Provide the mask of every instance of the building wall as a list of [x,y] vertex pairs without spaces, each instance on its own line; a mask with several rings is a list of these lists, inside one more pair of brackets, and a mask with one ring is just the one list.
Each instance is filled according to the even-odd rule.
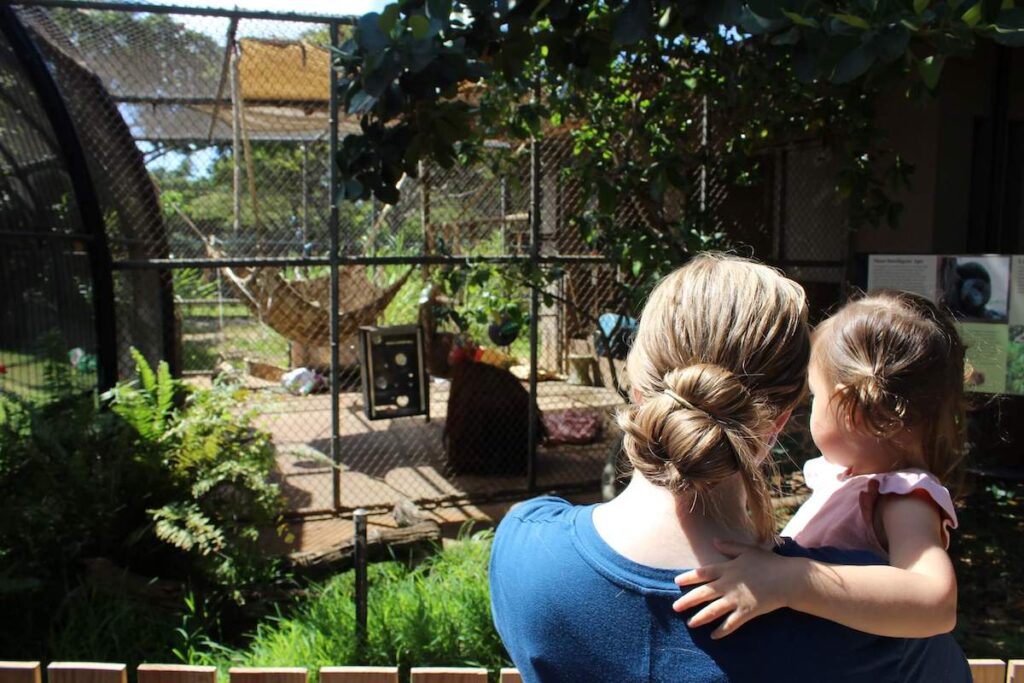
[[[910,189],[894,195],[904,206],[899,228],[863,228],[852,239],[854,253],[952,253],[969,251],[972,170],[974,161],[976,123],[992,115],[996,47],[987,43],[981,43],[969,58],[947,60],[937,93],[924,95],[918,100],[908,99],[902,89],[894,89],[883,96],[878,103],[878,122],[891,147],[915,166]],[[1024,121],[1024,49],[1011,51],[1010,86],[1010,120]]]

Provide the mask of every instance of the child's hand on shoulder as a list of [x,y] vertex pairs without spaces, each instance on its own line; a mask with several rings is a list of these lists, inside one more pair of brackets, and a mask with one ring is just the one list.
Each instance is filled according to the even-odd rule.
[[753,545],[716,540],[715,545],[724,555],[734,558],[724,563],[708,565],[675,576],[675,583],[680,587],[698,585],[673,603],[673,609],[679,613],[710,602],[687,622],[689,627],[696,628],[725,617],[721,624],[712,632],[711,637],[716,640],[730,634],[751,619],[786,606],[794,590],[793,580],[797,572],[790,565],[790,559]]

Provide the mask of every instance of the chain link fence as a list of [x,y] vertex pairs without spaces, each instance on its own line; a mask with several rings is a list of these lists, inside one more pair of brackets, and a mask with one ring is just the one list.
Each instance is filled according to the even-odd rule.
[[[601,314],[623,312],[621,275],[579,240],[570,219],[584,201],[566,169],[573,153],[570,139],[555,135],[534,146],[493,143],[480,163],[446,169],[427,164],[401,182],[401,200],[392,206],[370,201],[333,207],[332,151],[339,137],[359,127],[342,112],[333,131],[330,47],[350,30],[345,18],[266,17],[253,13],[161,8],[148,4],[86,9],[69,2],[20,4],[17,11],[61,91],[88,159],[112,260],[118,377],[132,377],[131,347],[153,362],[166,359],[177,373],[198,386],[227,379],[245,387],[240,407],[255,410],[277,446],[279,476],[293,512],[301,514],[390,507],[399,497],[434,505],[542,490],[596,488],[604,464],[616,441],[610,417],[623,400],[615,388],[619,367],[596,354],[594,334]],[[395,387],[423,381],[420,414],[376,420],[371,404]],[[407,377],[386,345],[394,328],[422,331],[422,373]],[[532,292],[525,265],[550,271],[541,291]],[[96,338],[60,341],[95,352]],[[363,326],[379,330],[365,339],[370,351],[358,349]],[[4,310],[12,325],[27,331],[29,326]],[[338,355],[332,364],[332,326]]]
[[[582,239],[572,220],[592,206],[573,173],[573,144],[568,134],[553,132],[535,145],[499,142],[487,146],[479,163],[444,168],[424,163],[416,177],[402,178],[397,205],[369,201],[331,206],[336,184],[331,156],[340,137],[359,128],[332,97],[330,47],[345,38],[352,20],[131,4],[77,6],[73,0],[40,0],[18,5],[16,13],[42,55],[72,119],[92,178],[112,267],[113,335],[104,341],[85,312],[93,306],[86,256],[72,214],[41,243],[30,225],[48,223],[25,212],[15,221],[18,182],[42,192],[62,192],[52,141],[32,151],[32,124],[46,117],[9,98],[30,96],[13,71],[5,72],[3,157],[5,254],[0,263],[4,291],[22,291],[21,298],[4,298],[1,358],[25,386],[42,386],[42,364],[29,352],[47,331],[62,330],[50,341],[58,358],[76,348],[93,357],[103,348],[116,351],[117,377],[133,376],[132,347],[152,361],[167,360],[177,374],[197,385],[229,380],[245,387],[239,407],[254,410],[277,446],[279,478],[296,515],[389,507],[401,497],[431,506],[546,490],[595,489],[618,438],[611,418],[624,397],[621,354],[599,332],[602,316],[628,315],[629,282]],[[726,188],[713,165],[700,171],[698,206],[722,228],[809,283],[838,284],[847,251],[841,208],[820,188],[829,163],[818,151],[796,148],[778,153],[753,189]],[[615,220],[643,223],[641,208],[625,201]]]

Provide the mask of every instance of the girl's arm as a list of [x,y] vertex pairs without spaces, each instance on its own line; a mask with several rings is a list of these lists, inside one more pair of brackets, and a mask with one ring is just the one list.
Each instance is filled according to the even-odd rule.
[[672,607],[680,612],[711,601],[687,623],[693,628],[726,617],[711,636],[717,638],[727,635],[750,619],[785,606],[870,633],[893,637],[927,637],[951,631],[956,621],[956,578],[944,545],[940,516],[932,502],[910,495],[880,497],[879,512],[888,541],[891,566],[832,565],[804,558],[783,557],[756,547],[737,544],[719,544],[720,550],[736,558],[726,563],[706,566],[677,576],[676,583],[681,586],[704,583],[677,600]]

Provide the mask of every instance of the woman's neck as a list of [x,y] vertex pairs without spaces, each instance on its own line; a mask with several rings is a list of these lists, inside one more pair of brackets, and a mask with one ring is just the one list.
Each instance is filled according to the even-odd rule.
[[755,541],[746,507],[746,498],[740,477],[734,476],[718,484],[713,492],[694,500],[693,496],[677,496],[665,488],[653,484],[635,471],[627,488],[615,499],[594,509],[593,520],[598,533],[619,555],[647,566],[672,569],[689,568],[722,561],[726,558],[713,546],[714,539],[747,542]]

